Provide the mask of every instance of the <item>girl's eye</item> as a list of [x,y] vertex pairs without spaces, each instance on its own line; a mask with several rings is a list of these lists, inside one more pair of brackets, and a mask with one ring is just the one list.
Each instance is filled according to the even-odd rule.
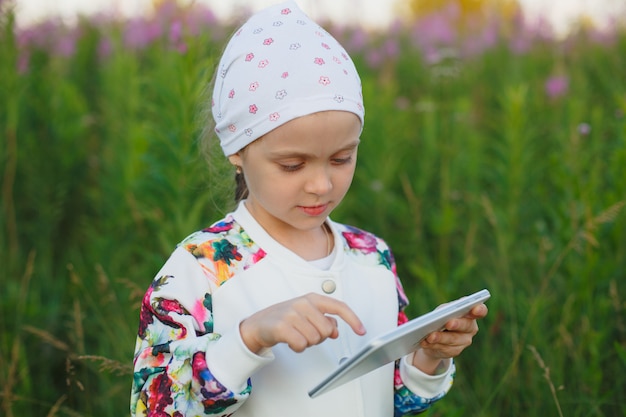
[[301,163],[297,163],[299,164],[280,164],[281,169],[287,172],[292,172],[296,171],[302,167],[304,165]]
[[352,156],[347,156],[349,157],[341,158],[333,158],[332,161],[334,164],[341,165],[350,163],[352,160]]

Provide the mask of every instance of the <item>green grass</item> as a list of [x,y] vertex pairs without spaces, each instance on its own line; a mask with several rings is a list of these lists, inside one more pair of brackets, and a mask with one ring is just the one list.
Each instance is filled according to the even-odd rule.
[[[595,42],[583,32],[564,41],[538,40],[524,53],[513,52],[505,36],[476,56],[453,56],[431,63],[411,43],[408,32],[371,36],[366,47],[350,51],[361,71],[367,112],[356,177],[347,198],[332,218],[376,232],[392,246],[414,317],[448,300],[485,287],[491,290],[490,312],[472,346],[459,358],[456,385],[447,398],[429,412],[432,416],[626,416],[626,285],[626,30],[620,29],[609,43]],[[0,262],[2,266],[0,304],[0,412],[4,416],[115,416],[127,414],[139,301],[152,278],[178,241],[188,234],[215,221],[231,208],[233,180],[219,149],[215,145],[208,168],[197,146],[203,122],[197,108],[230,28],[212,27],[183,38],[187,49],[182,53],[171,45],[166,32],[143,48],[124,47],[124,23],[80,20],[75,52],[67,56],[53,52],[51,40],[68,29],[59,25],[41,46],[19,47],[11,12],[0,13],[0,138],[1,203]],[[387,38],[396,39],[402,53],[374,66],[366,56]],[[547,78],[566,74],[570,86],[561,96],[549,99],[543,87]],[[110,53],[101,56],[103,39],[109,41]],[[21,68],[25,50],[29,53],[27,69]],[[184,15],[178,10],[163,25]]]

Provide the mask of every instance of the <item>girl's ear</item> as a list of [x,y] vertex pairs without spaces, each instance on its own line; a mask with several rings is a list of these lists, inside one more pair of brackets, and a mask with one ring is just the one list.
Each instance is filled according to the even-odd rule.
[[241,167],[242,165],[242,159],[239,153],[236,153],[229,156],[228,157],[230,163],[236,167]]

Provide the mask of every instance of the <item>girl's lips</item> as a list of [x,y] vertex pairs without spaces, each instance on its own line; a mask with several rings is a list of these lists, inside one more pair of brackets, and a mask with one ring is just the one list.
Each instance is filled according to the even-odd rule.
[[328,208],[328,204],[323,204],[325,205],[311,206],[299,206],[300,210],[301,210],[306,214],[312,216],[318,216],[324,213],[327,209]]

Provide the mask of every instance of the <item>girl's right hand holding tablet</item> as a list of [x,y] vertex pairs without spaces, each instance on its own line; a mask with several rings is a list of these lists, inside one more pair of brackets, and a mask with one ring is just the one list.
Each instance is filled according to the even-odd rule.
[[335,315],[344,320],[357,335],[364,335],[366,331],[364,325],[355,313],[343,302],[327,296],[311,293],[306,295],[285,301],[271,306],[258,312],[243,320],[240,324],[240,331],[243,341],[251,352],[256,353],[280,343],[286,343],[294,352],[302,352],[307,348],[318,344],[329,338],[337,338],[339,334],[336,319],[329,315]]

